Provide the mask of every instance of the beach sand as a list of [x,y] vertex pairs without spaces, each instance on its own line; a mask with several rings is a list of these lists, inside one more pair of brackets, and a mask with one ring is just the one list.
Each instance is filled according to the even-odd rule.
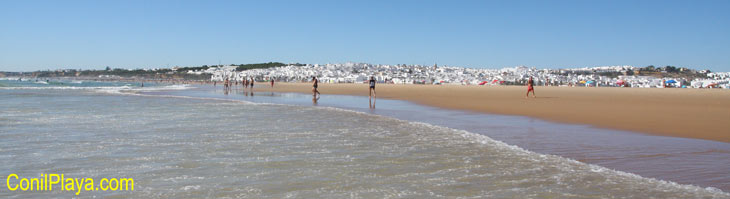
[[[542,86],[535,87],[537,98],[525,98],[526,86],[470,86],[448,85],[409,85],[377,84],[377,96],[382,99],[392,99],[409,101],[424,105],[450,109],[474,111],[487,113],[528,116],[557,122],[593,125],[597,127],[631,131],[656,135],[704,139],[726,142],[730,142],[730,91],[715,89],[625,88],[546,87]],[[368,96],[368,88],[366,84],[320,84],[319,89],[324,98],[328,94],[355,95]],[[277,83],[274,88],[270,88],[268,83],[264,86],[257,85],[256,91],[311,93],[311,83]]]

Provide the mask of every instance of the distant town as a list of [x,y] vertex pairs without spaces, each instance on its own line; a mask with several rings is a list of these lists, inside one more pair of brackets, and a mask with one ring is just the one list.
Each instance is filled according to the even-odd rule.
[[298,82],[310,81],[314,76],[324,83],[363,83],[373,76],[379,83],[398,84],[418,84],[481,85],[524,85],[529,78],[533,77],[537,85],[554,86],[606,87],[679,88],[729,88],[730,72],[714,72],[707,70],[696,70],[682,67],[668,66],[659,67],[609,66],[557,69],[540,69],[522,66],[498,69],[484,69],[434,65],[430,66],[418,65],[388,65],[361,63],[311,64],[268,62],[270,63],[221,65],[148,69],[114,69],[107,67],[102,70],[85,70],[65,69],[29,72],[0,72],[0,76],[6,79],[11,77],[26,78],[61,78],[151,80],[164,80],[215,81],[252,79],[259,81]]

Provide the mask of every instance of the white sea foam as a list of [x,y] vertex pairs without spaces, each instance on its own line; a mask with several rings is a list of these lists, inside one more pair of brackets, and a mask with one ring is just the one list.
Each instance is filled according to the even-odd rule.
[[119,87],[105,87],[97,89],[93,89],[95,90],[103,93],[114,94],[135,94],[139,92],[165,91],[174,90],[183,90],[196,88],[186,84],[184,85],[173,85],[153,87],[131,87],[127,85]]
[[543,154],[533,152],[515,145],[511,145],[491,138],[485,135],[478,134],[462,130],[456,129],[419,122],[409,122],[410,124],[424,126],[436,130],[446,130],[455,132],[463,137],[479,143],[495,146],[513,151],[517,155],[524,155],[539,161],[544,161],[550,159],[573,164],[582,165],[589,167],[591,171],[608,175],[621,176],[633,179],[637,181],[643,181],[651,183],[656,183],[663,187],[674,189],[682,189],[690,191],[694,191],[705,190],[720,196],[730,197],[730,193],[723,192],[722,190],[712,187],[707,187],[705,188],[693,185],[687,185],[674,182],[645,177],[632,173],[610,169],[608,168],[593,164],[584,163],[576,160],[555,155]]
[[123,86],[91,86],[87,87],[79,86],[54,86],[36,87],[32,86],[22,87],[0,87],[0,89],[11,90],[97,90],[104,93],[121,93],[124,91],[136,91],[140,92],[145,91],[154,91],[177,90],[183,90],[195,88],[195,87],[188,85],[174,85],[151,87],[135,87],[128,84]]
[[[408,121],[386,116],[379,115],[348,109],[333,107],[328,107],[318,106],[313,108],[350,113],[362,116],[374,117],[401,122],[408,123],[412,125],[422,126],[437,131],[446,131],[453,132],[465,138],[477,143],[498,147],[512,152],[516,155],[524,156],[539,161],[545,161],[549,160],[567,163],[566,165],[580,165],[589,167],[591,171],[605,175],[612,176],[620,176],[632,179],[638,182],[641,181],[651,183],[655,183],[659,186],[668,189],[681,189],[689,191],[697,191],[702,190],[710,192],[717,196],[726,197],[730,197],[730,193],[724,192],[722,190],[712,187],[703,188],[698,186],[681,184],[674,182],[645,177],[632,173],[610,169],[598,165],[581,162],[576,160],[555,155],[543,154],[533,152],[515,145],[511,145],[491,138],[485,135],[474,133],[468,131],[450,128],[421,122]],[[282,104],[269,104],[272,105],[280,105],[306,107],[305,106]],[[255,104],[264,104],[262,103],[252,103]],[[569,170],[568,167],[563,169]]]
[[57,86],[37,87],[33,87],[27,86],[29,87],[4,87],[0,88],[0,89],[11,90],[85,90],[106,89],[120,89],[131,88],[126,86],[118,87],[113,87],[111,86],[107,87],[101,86],[103,87],[84,87],[64,86]]
[[375,117],[381,117],[387,119],[408,123],[414,125],[423,126],[431,129],[443,131],[450,131],[460,135],[477,143],[500,147],[501,148],[512,151],[517,155],[523,155],[530,156],[530,158],[541,160],[552,159],[569,163],[588,166],[591,171],[608,175],[612,175],[621,176],[634,179],[638,181],[647,181],[651,183],[656,183],[662,186],[693,191],[702,190],[708,191],[720,196],[730,197],[730,193],[724,192],[716,187],[705,187],[705,188],[693,185],[680,184],[675,182],[645,177],[629,172],[619,171],[593,164],[586,163],[556,155],[542,154],[530,151],[515,145],[511,145],[498,140],[493,139],[485,135],[474,133],[468,131],[450,128],[426,123],[420,122],[408,121],[380,115],[376,115],[364,112],[354,110],[332,107],[315,107],[318,108],[336,111],[346,112]]

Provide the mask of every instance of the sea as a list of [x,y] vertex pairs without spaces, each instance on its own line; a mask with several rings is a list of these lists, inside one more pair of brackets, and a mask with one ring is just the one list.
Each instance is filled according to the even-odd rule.
[[[241,86],[225,91],[221,86],[154,83],[91,81],[63,79],[28,79],[0,78],[0,193],[0,198],[730,198],[730,144],[704,140],[656,136],[577,125],[553,123],[527,117],[494,115],[471,112],[446,110],[394,100],[376,99],[374,108],[367,97],[326,95],[315,98],[306,94],[245,91]],[[69,192],[56,189],[52,191],[9,191],[6,179],[11,174],[26,177],[39,177],[50,172],[81,178],[134,178],[134,190]]]

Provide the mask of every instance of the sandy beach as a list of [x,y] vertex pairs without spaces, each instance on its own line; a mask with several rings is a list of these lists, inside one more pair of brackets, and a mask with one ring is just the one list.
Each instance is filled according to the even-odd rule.
[[[631,131],[656,135],[704,139],[725,142],[730,142],[730,90],[693,89],[617,88],[551,87],[536,87],[537,98],[525,98],[526,86],[469,86],[447,85],[407,85],[377,84],[377,93],[379,98],[405,100],[420,104],[442,108],[500,114],[529,116],[556,122],[593,125],[597,127]],[[328,94],[357,95],[368,96],[367,84],[320,84],[319,89],[324,98]],[[311,83],[277,83],[274,88],[257,86],[256,91],[311,93]]]

